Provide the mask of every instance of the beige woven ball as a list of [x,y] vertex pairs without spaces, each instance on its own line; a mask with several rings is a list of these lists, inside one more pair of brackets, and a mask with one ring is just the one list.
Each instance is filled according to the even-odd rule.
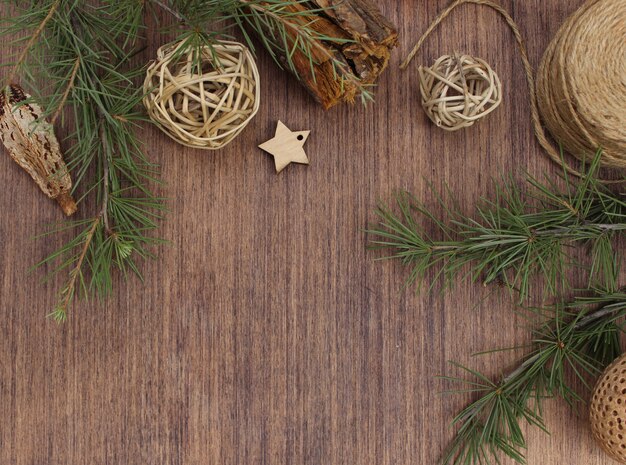
[[198,47],[184,48],[185,44],[181,42],[161,47],[157,53],[157,60],[149,66],[144,84],[144,104],[152,121],[156,123],[160,129],[177,142],[190,147],[213,150],[224,147],[236,137],[257,113],[259,106],[259,74],[251,52],[242,44],[230,41],[222,41],[210,47],[201,47],[201,72],[198,71],[196,55]]
[[626,353],[612,363],[605,371],[596,384],[590,405],[590,422],[594,436],[608,454],[622,463],[626,463]]
[[430,67],[419,66],[421,102],[424,109],[428,116],[437,126],[449,131],[454,131],[471,126],[477,121],[496,109],[501,102],[502,98],[501,82],[497,75],[485,61],[468,55],[443,55]]

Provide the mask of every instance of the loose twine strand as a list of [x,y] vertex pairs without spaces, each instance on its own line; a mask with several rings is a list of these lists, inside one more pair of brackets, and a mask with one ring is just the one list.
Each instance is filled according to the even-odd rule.
[[[563,158],[561,151],[556,149],[550,142],[547,137],[541,122],[540,114],[536,92],[536,87],[533,69],[529,61],[526,47],[518,26],[506,10],[500,5],[489,0],[456,0],[446,7],[437,17],[419,39],[405,60],[401,64],[401,69],[405,70],[420,49],[427,38],[454,9],[461,5],[469,3],[486,6],[496,11],[502,16],[513,33],[519,49],[521,58],[529,89],[531,121],[534,129],[535,134],[539,143],[553,161],[563,166],[568,173],[580,177],[583,175],[567,164]],[[624,182],[622,181],[612,181],[615,182]]]

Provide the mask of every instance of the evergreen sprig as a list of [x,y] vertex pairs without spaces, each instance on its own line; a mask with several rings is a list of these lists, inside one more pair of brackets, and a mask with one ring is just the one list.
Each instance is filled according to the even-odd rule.
[[129,58],[134,51],[140,28],[140,2],[105,1],[95,4],[82,1],[42,1],[18,2],[15,14],[5,16],[1,33],[10,36],[25,28],[36,32],[24,43],[10,80],[19,72],[46,109],[46,116],[54,122],[67,108],[72,115],[67,160],[74,177],[74,186],[85,185],[84,197],[92,193],[97,206],[90,218],[63,224],[46,234],[72,229],[77,231],[76,237],[39,263],[52,265],[54,272],[65,271],[69,275],[51,315],[58,321],[64,321],[69,307],[77,294],[107,295],[112,289],[112,274],[115,269],[140,274],[135,260],[151,255],[147,247],[159,241],[149,233],[154,229],[162,203],[152,192],[149,186],[154,181],[158,170],[147,158],[135,133],[135,127],[143,118],[137,109],[142,96],[136,81],[142,70],[129,66]]
[[498,456],[502,453],[520,463],[525,463],[524,452],[527,446],[521,426],[524,421],[547,432],[547,428],[542,416],[542,404],[545,399],[559,397],[571,404],[582,399],[573,386],[572,379],[589,389],[589,379],[599,375],[604,367],[620,354],[619,335],[624,332],[623,323],[626,313],[626,294],[623,290],[610,293],[599,292],[591,297],[580,299],[568,304],[558,305],[540,312],[543,322],[534,331],[530,351],[514,370],[494,381],[484,374],[453,362],[453,365],[471,375],[471,379],[448,377],[442,378],[463,387],[450,392],[471,392],[480,396],[453,418],[452,424],[459,429],[442,459],[442,465],[486,465],[499,462]]
[[[463,214],[452,199],[448,204],[442,196],[438,196],[438,201],[448,216],[447,220],[439,218],[423,203],[407,192],[397,195],[399,215],[383,204],[376,210],[380,223],[369,229],[371,248],[391,251],[387,258],[397,259],[412,269],[406,283],[423,282],[429,269],[435,270],[435,276],[430,287],[442,276],[448,285],[470,264],[470,271],[463,275],[485,283],[500,282],[519,292],[519,302],[524,301],[529,295],[532,275],[540,275],[545,278],[547,293],[555,296],[560,289],[567,287],[566,269],[573,266],[587,269],[590,286],[614,289],[621,264],[620,250],[614,246],[618,236],[623,236],[626,229],[626,196],[599,181],[597,176],[601,154],[597,154],[587,168],[581,179],[571,179],[565,172],[562,177],[564,188],[559,188],[550,178],[542,181],[528,175],[526,191],[510,178],[495,184],[495,200],[482,199],[477,208],[475,218]],[[586,246],[590,253],[590,263],[586,266],[576,261],[571,255],[571,247],[578,244]],[[420,220],[432,223],[436,232],[430,235]]]

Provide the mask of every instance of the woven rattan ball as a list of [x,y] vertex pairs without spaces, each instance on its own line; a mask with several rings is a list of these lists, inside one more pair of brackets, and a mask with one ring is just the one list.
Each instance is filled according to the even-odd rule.
[[595,387],[590,406],[590,420],[593,433],[606,452],[621,463],[626,463],[626,353],[616,360],[607,368]]
[[432,67],[419,67],[421,103],[428,116],[437,126],[449,131],[454,131],[471,126],[477,121],[493,111],[501,102],[502,96],[501,83],[497,75],[485,61],[468,55],[456,56],[445,55],[437,59]]
[[[181,42],[161,47],[157,53],[157,60],[148,68],[144,86],[144,104],[151,119],[170,137],[183,145],[204,149],[220,149],[234,139],[257,113],[259,106],[259,74],[253,58],[248,48],[238,42],[222,41],[212,46],[200,48],[201,58],[197,59],[198,47],[184,48],[185,44]],[[201,72],[198,72],[198,63],[201,63]]]

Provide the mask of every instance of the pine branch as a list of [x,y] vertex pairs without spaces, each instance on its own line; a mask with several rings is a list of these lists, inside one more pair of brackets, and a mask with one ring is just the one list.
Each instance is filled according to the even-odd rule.
[[40,90],[38,98],[49,109],[55,109],[51,119],[56,120],[64,108],[70,107],[73,114],[68,165],[72,171],[75,186],[85,185],[86,195],[93,195],[97,213],[90,219],[61,225],[56,232],[78,229],[77,235],[42,261],[39,265],[54,265],[52,273],[67,272],[67,280],[59,295],[59,301],[51,315],[58,321],[64,321],[70,306],[77,296],[92,294],[103,296],[109,294],[113,287],[113,273],[117,268],[125,277],[128,271],[140,275],[135,259],[153,256],[147,248],[161,241],[151,236],[162,208],[162,200],[153,195],[147,184],[155,181],[156,167],[148,161],[134,132],[134,126],[144,118],[137,111],[143,96],[138,81],[142,69],[132,69],[129,64],[137,37],[143,7],[141,2],[119,1],[95,5],[85,2],[58,3],[45,17],[39,2],[24,3],[0,31],[3,35],[11,35],[29,25],[35,29],[38,40],[27,43],[20,55],[23,65],[24,79],[30,81],[31,88]]
[[620,353],[619,334],[624,329],[617,324],[626,317],[626,293],[621,291],[613,293],[599,293],[590,298],[578,300],[572,303],[554,307],[550,312],[550,317],[536,329],[532,345],[533,351],[526,356],[516,368],[496,382],[491,381],[487,376],[457,364],[452,363],[476,379],[471,381],[460,378],[444,377],[448,381],[464,385],[468,388],[453,392],[479,392],[480,397],[460,412],[452,421],[459,429],[442,460],[443,465],[487,465],[497,460],[500,453],[508,456],[520,463],[525,463],[524,452],[526,442],[521,429],[521,422],[525,421],[547,431],[541,412],[543,400],[558,396],[571,403],[582,399],[567,382],[567,371],[573,372],[575,378],[588,388],[587,376],[596,376]]
[[82,271],[84,261],[91,246],[96,230],[101,223],[101,215],[93,220],[91,225],[88,229],[82,241],[80,254],[77,259],[74,266],[70,272],[68,281],[60,294],[60,300],[55,307],[53,311],[50,315],[54,320],[60,323],[66,321],[67,317],[67,311],[75,295],[77,281],[84,282]]
[[[574,182],[564,175],[565,189],[559,189],[551,182],[542,183],[528,175],[527,182],[528,188],[525,192],[511,180],[496,184],[495,202],[483,199],[476,211],[476,219],[458,212],[454,200],[450,206],[439,196],[439,202],[448,216],[448,221],[439,218],[420,201],[405,192],[396,198],[401,214],[397,215],[388,207],[381,204],[376,212],[380,220],[378,225],[369,229],[371,248],[392,251],[387,258],[397,259],[412,269],[406,283],[422,283],[428,271],[434,268],[437,277],[443,276],[449,285],[467,264],[471,265],[470,276],[475,280],[483,278],[484,283],[502,282],[510,288],[518,290],[520,303],[528,297],[531,279],[535,274],[545,277],[548,292],[553,295],[567,285],[565,271],[570,266],[586,268],[590,285],[614,290],[623,258],[614,244],[626,229],[626,198],[623,193],[614,192],[598,181],[596,176],[599,165],[597,154],[581,181]],[[590,266],[572,261],[568,249],[575,244],[582,244],[592,251]],[[434,239],[419,222],[418,217],[433,224],[438,238]]]
[[50,122],[51,125],[54,125],[56,121],[61,114],[64,108],[71,91],[74,85],[74,82],[76,78],[80,64],[80,57],[77,57],[74,65],[72,69],[66,89],[61,98],[61,100],[55,112],[52,116]]
[[14,81],[20,68],[23,64],[31,50],[39,38],[48,23],[56,12],[60,4],[60,0],[55,0],[49,7],[46,15],[36,29],[35,29],[27,43],[23,48],[15,64],[11,73],[5,82],[8,84]]
[[105,231],[105,232],[109,237],[113,233],[109,221],[108,211],[109,205],[109,194],[110,190],[109,181],[110,172],[109,149],[108,141],[105,133],[104,124],[104,118],[98,111],[100,118],[100,124],[99,135],[103,150],[103,158],[102,162],[103,168],[102,182],[103,180],[102,197],[102,205],[100,214]]

